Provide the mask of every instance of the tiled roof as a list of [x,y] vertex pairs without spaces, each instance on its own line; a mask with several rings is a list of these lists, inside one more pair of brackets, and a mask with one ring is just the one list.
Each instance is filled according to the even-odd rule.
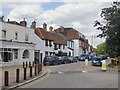
[[76,30],[72,28],[64,28],[63,32],[61,29],[62,28],[58,28],[54,31],[57,32],[58,32],[64,35],[69,39],[71,40],[72,39],[80,39],[79,32]]
[[66,39],[62,37],[63,36],[58,33],[54,32],[48,32],[44,30],[42,29],[44,28],[38,28],[35,30],[35,34],[41,38],[41,39],[46,40],[51,40],[56,44],[65,44],[63,45],[67,44],[67,40]]

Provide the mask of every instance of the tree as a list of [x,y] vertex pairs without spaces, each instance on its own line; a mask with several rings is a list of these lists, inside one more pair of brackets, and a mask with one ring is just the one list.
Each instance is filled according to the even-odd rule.
[[118,0],[117,2],[113,2],[111,6],[112,7],[104,8],[102,10],[101,15],[100,15],[102,19],[103,19],[105,23],[102,23],[97,20],[96,19],[94,27],[97,27],[97,30],[101,30],[102,33],[97,36],[101,38],[104,37],[106,38],[106,52],[107,52],[109,56],[113,57],[117,57],[120,56],[120,3]]
[[97,46],[97,54],[104,55],[106,54],[106,49],[105,51],[106,47],[106,43],[105,42],[100,44]]

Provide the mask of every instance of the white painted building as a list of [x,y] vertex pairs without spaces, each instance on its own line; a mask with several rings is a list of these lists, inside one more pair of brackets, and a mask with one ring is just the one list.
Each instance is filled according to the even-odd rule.
[[23,21],[21,21],[20,24],[14,21],[10,21],[6,22],[0,21],[0,48],[0,61],[2,64],[2,66],[18,65],[22,65],[23,62],[29,61],[33,61],[34,59],[34,50],[35,46],[34,41],[35,43],[34,38],[34,29],[33,29],[26,27],[27,24],[25,20]]
[[35,50],[36,54],[35,52],[35,57],[37,57],[35,60],[37,61],[42,60],[42,62],[45,56],[54,55],[60,51],[67,53],[68,56],[69,54],[72,55],[74,54],[72,49],[73,49],[73,44],[75,43],[72,43],[72,48],[70,43],[70,46],[66,46],[69,45],[66,43],[71,42],[66,40],[66,42],[62,41],[64,40],[60,41],[64,38],[60,38],[65,36],[61,35],[60,34],[53,31],[49,31],[45,30],[47,29],[44,25],[47,25],[45,24],[44,24],[43,23],[43,28],[36,28],[35,33],[35,44],[36,42]]

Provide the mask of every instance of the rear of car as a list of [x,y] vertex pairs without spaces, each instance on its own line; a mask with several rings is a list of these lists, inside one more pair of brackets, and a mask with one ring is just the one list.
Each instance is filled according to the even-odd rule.
[[58,65],[59,64],[58,59],[58,57],[54,56],[47,56],[45,57],[43,62],[44,66],[49,65]]
[[80,57],[80,61],[85,61],[86,58],[86,54],[81,54]]

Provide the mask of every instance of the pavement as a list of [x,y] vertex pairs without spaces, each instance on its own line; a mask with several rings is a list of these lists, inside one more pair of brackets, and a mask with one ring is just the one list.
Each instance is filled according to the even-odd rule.
[[[36,76],[34,75],[35,71],[34,70],[34,66],[33,68],[32,77],[30,77],[30,70],[28,66],[27,69],[27,78],[28,79],[24,80],[23,67],[24,66],[7,66],[9,67],[4,67],[0,68],[0,72],[3,74],[0,74],[0,81],[2,81],[0,84],[0,89],[5,90],[9,90],[23,85],[31,82],[46,75],[47,73],[47,69],[43,68],[41,72],[38,74],[38,72]],[[5,71],[9,71],[9,86],[4,86],[4,73]],[[16,69],[20,69],[20,76],[19,81],[20,79],[19,83],[16,83],[16,77],[15,72],[16,74]]]

